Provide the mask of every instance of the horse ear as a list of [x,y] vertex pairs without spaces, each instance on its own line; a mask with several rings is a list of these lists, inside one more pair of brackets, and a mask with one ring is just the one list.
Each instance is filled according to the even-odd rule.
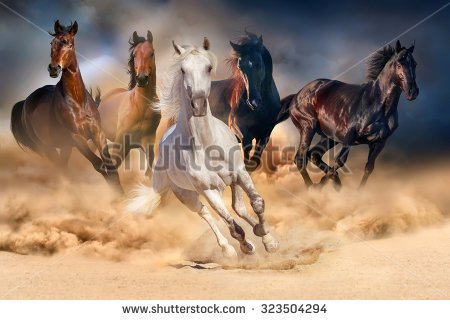
[[59,34],[63,32],[63,28],[60,23],[59,20],[56,20],[54,24],[54,30],[55,34]]
[[204,50],[209,50],[210,48],[210,43],[207,37],[204,37],[203,46]]
[[78,25],[76,20],[71,26],[68,32],[73,36],[77,33],[78,29]]
[[259,50],[262,50],[263,46],[263,42],[262,35],[259,37],[258,38],[257,46]]
[[236,44],[231,41],[229,42],[231,46],[235,52],[240,52],[241,46],[238,44]]
[[151,32],[151,31],[148,30],[147,33],[147,41],[152,42],[153,42],[153,36]]
[[414,42],[410,48],[408,48],[408,51],[411,53],[413,53],[415,46],[415,40]]
[[133,43],[137,43],[139,39],[139,37],[136,31],[134,31],[133,34]]
[[257,37],[256,34],[252,33],[247,30],[247,28],[246,26],[244,30],[246,34],[246,35],[251,38],[255,38]]
[[401,51],[402,47],[399,40],[397,40],[396,43],[396,53],[399,53]]
[[182,54],[185,52],[185,49],[182,47],[178,45],[173,41],[172,42],[173,46],[177,54],[181,55]]

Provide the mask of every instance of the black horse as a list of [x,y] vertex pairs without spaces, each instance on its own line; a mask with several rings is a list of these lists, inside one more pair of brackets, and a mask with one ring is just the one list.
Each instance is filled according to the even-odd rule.
[[[361,144],[369,144],[369,155],[360,187],[364,186],[374,167],[375,160],[384,147],[387,140],[398,126],[398,116],[397,107],[401,93],[404,92],[408,100],[413,100],[420,94],[416,81],[415,69],[417,64],[413,57],[414,45],[409,48],[402,47],[398,40],[395,47],[388,45],[374,53],[367,63],[367,76],[368,82],[361,85],[353,85],[334,80],[320,79],[311,82],[301,89],[297,94],[286,97],[282,100],[284,118],[290,116],[300,133],[300,145],[295,160],[298,169],[302,175],[307,187],[311,186],[312,182],[306,168],[308,158],[326,173],[319,184],[324,185],[331,178],[338,189],[341,184],[337,170],[345,164],[351,146]],[[343,147],[331,168],[322,159],[323,154],[338,143],[342,143]],[[317,133],[323,137],[313,148],[309,149],[313,136]]]
[[[278,115],[280,111],[280,98],[272,74],[272,59],[270,53],[263,44],[262,36],[258,37],[254,34],[246,31],[246,35],[241,38],[237,43],[230,42],[235,54],[228,61],[232,74],[230,78],[219,81],[213,81],[209,98],[212,114],[229,125],[232,130],[241,141],[244,153],[244,158],[247,170],[252,171],[256,169],[260,163],[261,154],[269,140],[270,135],[274,127],[278,122]],[[253,139],[257,140],[254,151],[250,160],[250,153],[253,148]]]

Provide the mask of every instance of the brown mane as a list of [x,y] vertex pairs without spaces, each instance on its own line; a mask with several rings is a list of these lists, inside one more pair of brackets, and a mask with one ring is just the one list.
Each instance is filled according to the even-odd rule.
[[239,56],[235,53],[229,58],[225,60],[232,74],[230,78],[231,82],[229,93],[227,99],[232,110],[237,107],[239,103],[240,98],[245,90],[245,85],[241,75],[240,76],[240,71],[238,67],[238,60]]

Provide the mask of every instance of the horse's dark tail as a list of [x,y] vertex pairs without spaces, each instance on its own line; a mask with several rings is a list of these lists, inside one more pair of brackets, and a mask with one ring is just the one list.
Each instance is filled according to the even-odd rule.
[[16,141],[21,148],[24,149],[24,147],[28,148],[38,153],[38,147],[34,141],[30,137],[23,125],[22,118],[23,109],[25,100],[17,102],[13,107],[11,114],[11,131]]
[[89,90],[89,94],[91,95],[94,100],[95,104],[96,102],[97,108],[100,105],[101,101],[101,92],[98,86],[96,89],[96,91],[95,95],[94,95],[92,87]]
[[291,102],[295,96],[295,94],[292,94],[285,97],[281,100],[281,108],[277,118],[276,123],[277,124],[289,118],[290,112],[290,106]]

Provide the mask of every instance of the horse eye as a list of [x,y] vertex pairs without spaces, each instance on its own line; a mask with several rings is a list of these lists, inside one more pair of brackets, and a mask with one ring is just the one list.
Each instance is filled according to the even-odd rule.
[[208,66],[207,71],[208,69],[208,73],[210,73],[212,70],[212,66]]
[[182,68],[181,71],[183,75],[185,72]]
[[152,59],[154,55],[154,53],[151,53],[150,56]]

